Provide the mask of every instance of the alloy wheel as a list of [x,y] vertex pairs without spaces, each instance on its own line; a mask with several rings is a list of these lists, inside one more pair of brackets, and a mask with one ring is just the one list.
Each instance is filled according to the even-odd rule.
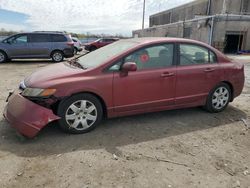
[[87,129],[93,125],[96,122],[97,118],[97,109],[95,105],[91,102],[87,100],[79,100],[70,105],[67,110],[65,115],[65,119],[67,123],[70,127],[79,131],[81,131]]
[[0,54],[0,63],[5,61],[5,56],[1,51]]
[[228,89],[225,87],[221,87],[217,88],[213,94],[212,100],[212,104],[215,109],[220,110],[225,107],[228,103],[230,95]]
[[62,61],[63,57],[61,53],[59,52],[57,52],[53,54],[53,57],[54,61],[58,62]]

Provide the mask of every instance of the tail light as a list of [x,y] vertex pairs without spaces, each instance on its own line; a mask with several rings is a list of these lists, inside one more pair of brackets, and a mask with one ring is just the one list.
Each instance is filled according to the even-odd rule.
[[74,42],[67,42],[67,45],[70,46],[74,46]]

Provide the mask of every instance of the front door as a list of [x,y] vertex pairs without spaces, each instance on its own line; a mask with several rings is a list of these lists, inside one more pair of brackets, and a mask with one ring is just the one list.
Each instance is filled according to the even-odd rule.
[[28,41],[28,36],[25,34],[21,34],[9,39],[8,41],[9,47],[8,49],[9,55],[12,58],[23,58],[28,57],[30,53],[30,49]]
[[137,66],[137,71],[133,72],[129,72],[126,76],[122,75],[119,71],[114,73],[113,89],[114,103],[116,112],[124,112],[133,111],[148,110],[153,109],[158,107],[162,107],[174,104],[175,90],[176,72],[174,52],[174,44],[163,44],[149,47],[138,50],[132,53],[123,59],[121,64],[125,62],[135,62]]

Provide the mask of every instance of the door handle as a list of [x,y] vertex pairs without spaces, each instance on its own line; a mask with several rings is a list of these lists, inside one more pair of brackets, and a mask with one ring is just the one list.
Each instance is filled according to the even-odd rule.
[[208,68],[203,71],[205,72],[212,72],[216,70],[212,68]]
[[166,72],[167,73],[163,73],[162,72],[161,77],[171,77],[175,75],[176,74],[172,73]]

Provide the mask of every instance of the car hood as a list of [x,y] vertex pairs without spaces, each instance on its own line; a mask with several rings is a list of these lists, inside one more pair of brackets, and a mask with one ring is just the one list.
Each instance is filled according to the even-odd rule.
[[26,87],[39,88],[46,88],[57,84],[59,80],[76,77],[80,74],[82,75],[86,70],[81,69],[68,64],[69,63],[59,63],[53,65],[47,66],[38,70],[34,72],[29,76],[25,78],[24,83]]

